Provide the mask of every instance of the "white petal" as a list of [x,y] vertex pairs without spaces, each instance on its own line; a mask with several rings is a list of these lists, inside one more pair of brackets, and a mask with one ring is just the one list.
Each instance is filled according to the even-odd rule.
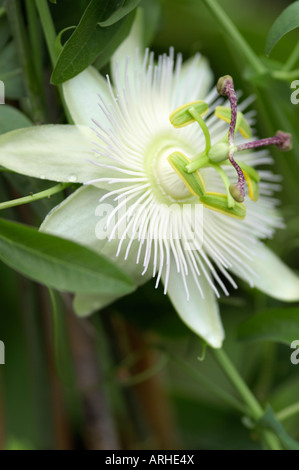
[[187,278],[188,288],[191,299],[187,300],[185,290],[183,286],[181,273],[177,273],[175,263],[172,257],[171,262],[170,272],[167,290],[167,293],[176,311],[187,326],[214,348],[221,348],[224,337],[224,333],[220,317],[218,304],[210,286],[204,275],[200,276],[199,279],[205,298],[203,299],[191,274]]
[[179,106],[188,102],[200,99],[205,99],[209,93],[213,84],[213,74],[209,66],[207,59],[202,56],[199,53],[182,64],[180,78],[174,96],[175,106]]
[[63,89],[64,97],[74,123],[79,125],[94,126],[92,119],[98,121],[101,125],[106,126],[108,122],[107,118],[100,108],[98,104],[100,101],[99,94],[108,105],[111,101],[111,96],[106,79],[101,75],[100,75],[94,67],[90,66],[75,77],[63,83]]
[[[120,239],[112,239],[109,243],[102,230],[110,211],[114,208],[116,203],[112,197],[106,199],[104,203],[99,203],[99,200],[107,191],[90,186],[84,186],[77,190],[62,203],[53,209],[41,225],[40,230],[65,238],[69,239],[86,246],[105,256],[115,263],[135,279],[137,284],[141,285],[149,279],[150,275],[145,276],[141,276],[142,267],[136,264],[136,258],[138,247],[137,241],[132,244],[129,258],[124,261],[124,256],[127,246],[127,242],[124,243],[121,251],[118,257],[115,257]],[[116,300],[119,296],[82,296],[78,294],[75,300],[74,305],[76,312],[80,315],[86,315]],[[97,238],[100,234],[104,235],[101,239]]]
[[106,243],[106,239],[99,240],[96,236],[96,226],[99,220],[95,213],[96,209],[99,204],[99,199],[106,191],[90,186],[82,186],[49,213],[41,225],[40,230],[46,232],[65,238],[69,239],[86,246],[97,251],[101,250],[102,246]]
[[130,32],[126,39],[124,40],[111,57],[111,67],[112,77],[115,85],[117,81],[121,90],[124,82],[125,72],[127,57],[130,57],[130,59],[127,72],[132,75],[133,75],[136,56],[136,50],[138,49],[140,63],[143,59],[144,50],[143,37],[143,18],[144,12],[141,8],[137,8],[136,15]]
[[0,136],[0,164],[6,168],[18,173],[39,178],[62,182],[85,182],[100,176],[101,170],[87,160],[91,159],[95,160],[94,154],[91,150],[92,145],[91,140],[93,134],[91,130],[87,128],[70,125],[45,125],[16,130]]
[[[250,247],[254,253],[251,260],[245,259],[244,257],[244,264],[246,264],[256,273],[255,277],[251,276],[255,286],[260,290],[272,297],[284,301],[299,301],[299,277],[268,248],[262,243],[258,243],[251,247]],[[244,279],[244,276],[241,275],[236,267],[231,270]]]

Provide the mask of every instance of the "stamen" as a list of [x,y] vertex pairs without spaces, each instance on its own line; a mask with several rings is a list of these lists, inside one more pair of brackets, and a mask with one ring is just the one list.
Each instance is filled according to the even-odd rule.
[[279,150],[284,151],[288,151],[292,149],[292,144],[291,135],[288,133],[281,131],[277,131],[276,135],[274,137],[266,138],[238,145],[237,147],[237,151],[239,151],[271,145],[275,145]]

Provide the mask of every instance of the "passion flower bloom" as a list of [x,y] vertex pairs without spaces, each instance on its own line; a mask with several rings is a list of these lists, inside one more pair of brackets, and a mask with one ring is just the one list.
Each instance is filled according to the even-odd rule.
[[[41,230],[76,241],[110,258],[120,265],[140,284],[153,276],[164,284],[164,288],[179,315],[187,325],[213,347],[220,348],[224,337],[217,299],[223,293],[228,296],[230,287],[237,288],[236,278],[240,278],[269,295],[285,301],[299,300],[299,279],[260,240],[271,237],[276,229],[283,226],[276,209],[277,200],[272,197],[279,179],[268,170],[254,170],[260,165],[272,164],[268,151],[252,148],[267,143],[282,145],[281,138],[253,144],[249,126],[253,115],[240,113],[248,106],[248,101],[243,101],[237,114],[235,97],[231,88],[219,90],[228,98],[219,97],[216,87],[212,88],[213,78],[207,62],[198,54],[184,65],[180,54],[175,58],[172,50],[155,61],[153,53],[146,51],[143,57],[132,47],[132,35],[117,51],[112,60],[112,82],[90,67],[63,85],[64,97],[75,125],[45,125],[13,131],[0,137],[0,164],[14,171],[34,177],[60,182],[84,183],[49,214],[41,225]],[[80,315],[86,315],[114,301],[116,297],[78,294],[74,300],[75,311]],[[200,224],[186,211],[187,207],[199,209]],[[115,235],[123,221],[126,227],[119,236]],[[107,231],[107,237],[101,236],[103,226]],[[194,237],[190,246],[190,233]]]

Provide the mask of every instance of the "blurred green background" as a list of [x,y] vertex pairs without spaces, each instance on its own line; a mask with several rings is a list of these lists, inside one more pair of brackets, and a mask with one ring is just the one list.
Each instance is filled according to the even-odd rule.
[[[59,299],[58,321],[54,322],[47,288],[27,280],[1,263],[1,297],[0,338],[6,345],[6,365],[0,365],[0,449],[100,449],[111,448],[132,449],[254,449],[260,447],[257,436],[243,425],[242,416],[205,389],[203,380],[212,379],[222,393],[232,389],[208,351],[204,361],[196,359],[201,355],[201,343],[181,322],[161,290],[156,291],[151,283],[88,320],[76,320],[71,312],[69,295]],[[171,45],[183,53],[185,60],[199,50],[208,58],[216,78],[225,74],[233,75],[237,90],[242,88],[244,95],[255,94],[257,98],[250,108],[257,110],[257,129],[261,138],[271,135],[280,127],[294,136],[294,151],[286,154],[274,153],[276,171],[283,175],[282,209],[287,229],[279,231],[269,244],[280,257],[295,270],[299,271],[299,230],[298,193],[299,161],[298,129],[299,107],[290,102],[290,82],[249,79],[248,64],[200,0],[159,0],[147,3],[148,11],[152,11],[151,48],[158,53],[167,51]],[[288,307],[240,283],[240,288],[229,297],[220,299],[221,313],[227,337],[224,347],[260,401],[268,400],[276,411],[298,400],[299,380],[299,367],[290,363],[290,347],[269,342],[241,342],[236,339],[236,328],[254,313],[276,306]],[[290,2],[278,0],[242,2],[235,0],[224,0],[220,3],[256,53],[265,60],[264,50],[267,34],[274,20]],[[6,90],[8,103],[28,114],[28,102],[16,51],[6,16],[0,17],[0,79],[12,76]],[[42,190],[48,183],[10,174],[1,174],[0,201]],[[62,196],[55,197],[4,212],[2,216],[37,226],[50,209],[56,205]],[[83,0],[59,0],[51,8],[57,32],[68,26],[77,24],[88,2]],[[51,67],[46,48],[42,42],[45,90],[50,122],[61,122],[65,120],[57,95],[49,82]],[[299,33],[295,30],[282,39],[270,55],[272,61],[284,62],[298,41]],[[299,439],[299,415],[284,421],[285,429]],[[0,106],[0,131],[5,132],[10,124],[2,115]]]

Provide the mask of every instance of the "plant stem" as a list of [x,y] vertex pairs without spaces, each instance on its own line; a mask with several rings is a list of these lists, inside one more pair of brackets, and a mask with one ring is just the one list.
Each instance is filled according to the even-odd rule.
[[299,413],[299,402],[297,402],[287,407],[276,414],[276,416],[279,421],[283,421]]
[[94,331],[90,323],[85,319],[80,319],[75,316],[73,312],[70,304],[68,304],[67,313],[67,327],[74,367],[76,379],[81,397],[83,408],[85,421],[84,425],[85,443],[86,450],[119,450],[121,447],[108,393],[105,384],[104,374],[105,368],[104,358],[97,356],[96,340],[94,336]]
[[11,0],[6,3],[6,9],[12,32],[15,42],[19,59],[24,75],[25,84],[31,105],[31,111],[32,117],[35,122],[41,123],[45,121],[45,115],[40,95],[39,87],[35,75],[34,66],[33,66],[30,48],[28,43],[22,14],[19,2],[18,0]]
[[209,131],[207,126],[205,122],[198,111],[192,106],[188,109],[188,110],[191,115],[196,120],[199,125],[200,126],[205,138],[206,147],[205,148],[205,153],[207,154],[209,151],[211,147],[211,139]]
[[40,27],[37,14],[34,3],[30,0],[26,0],[25,4],[26,8],[30,41],[30,46],[32,53],[32,59],[35,71],[35,74],[41,91],[43,94],[43,71],[42,56]]
[[55,65],[57,58],[56,48],[55,47],[56,33],[55,29],[50,12],[49,6],[46,0],[36,0],[36,7],[39,13],[40,18],[44,33],[49,53],[53,67]]
[[52,288],[48,287],[48,290],[51,302],[53,317],[53,347],[54,351],[55,363],[59,378],[63,384],[63,374],[61,371],[59,357],[59,350],[58,329],[58,307],[57,305],[55,292]]
[[298,69],[291,71],[279,70],[275,70],[271,72],[272,77],[279,80],[287,81],[291,81],[297,79],[299,79],[299,69]]
[[[55,67],[58,56],[55,45],[56,39],[56,33],[49,7],[47,0],[35,0],[36,7],[38,11],[43,29],[44,34],[53,68]],[[74,124],[72,119],[64,98],[62,87],[61,85],[58,85],[58,89],[63,107],[68,121],[70,124]]]
[[297,43],[289,57],[282,68],[284,71],[288,71],[292,69],[292,68],[296,63],[299,57],[299,42],[297,42]]
[[187,165],[186,166],[186,170],[190,173],[199,169],[205,166],[210,164],[210,160],[209,159],[206,155],[206,153],[204,150],[198,157],[198,158]]
[[230,187],[231,183],[226,173],[219,164],[210,164],[211,167],[214,168],[215,171],[217,171],[221,178],[224,184],[226,190],[227,196],[228,206],[229,208],[233,208],[235,205],[235,201],[232,196],[230,192]]
[[[252,419],[257,422],[264,414],[264,410],[255,397],[244,381],[235,367],[222,349],[213,349],[212,351],[215,359],[218,363],[223,371],[239,394],[250,411]],[[281,448],[279,441],[275,435],[271,432],[264,430],[263,435],[264,440],[268,446],[272,450],[280,450]]]
[[48,198],[53,195],[62,191],[66,188],[72,184],[70,183],[59,183],[59,184],[48,189],[31,195],[20,198],[15,199],[1,203],[0,204],[0,210],[2,210],[13,207],[33,202],[44,198]]
[[258,74],[264,74],[267,69],[259,59],[255,53],[241,34],[223,8],[219,6],[216,0],[203,0],[203,2],[210,11],[218,23],[220,24],[227,34],[227,35],[233,42],[235,47],[238,48],[241,54]]
[[250,410],[253,419],[258,420],[264,413],[262,408],[245,383],[234,366],[229,359],[222,349],[213,349],[213,354],[217,361],[228,378],[245,402]]

